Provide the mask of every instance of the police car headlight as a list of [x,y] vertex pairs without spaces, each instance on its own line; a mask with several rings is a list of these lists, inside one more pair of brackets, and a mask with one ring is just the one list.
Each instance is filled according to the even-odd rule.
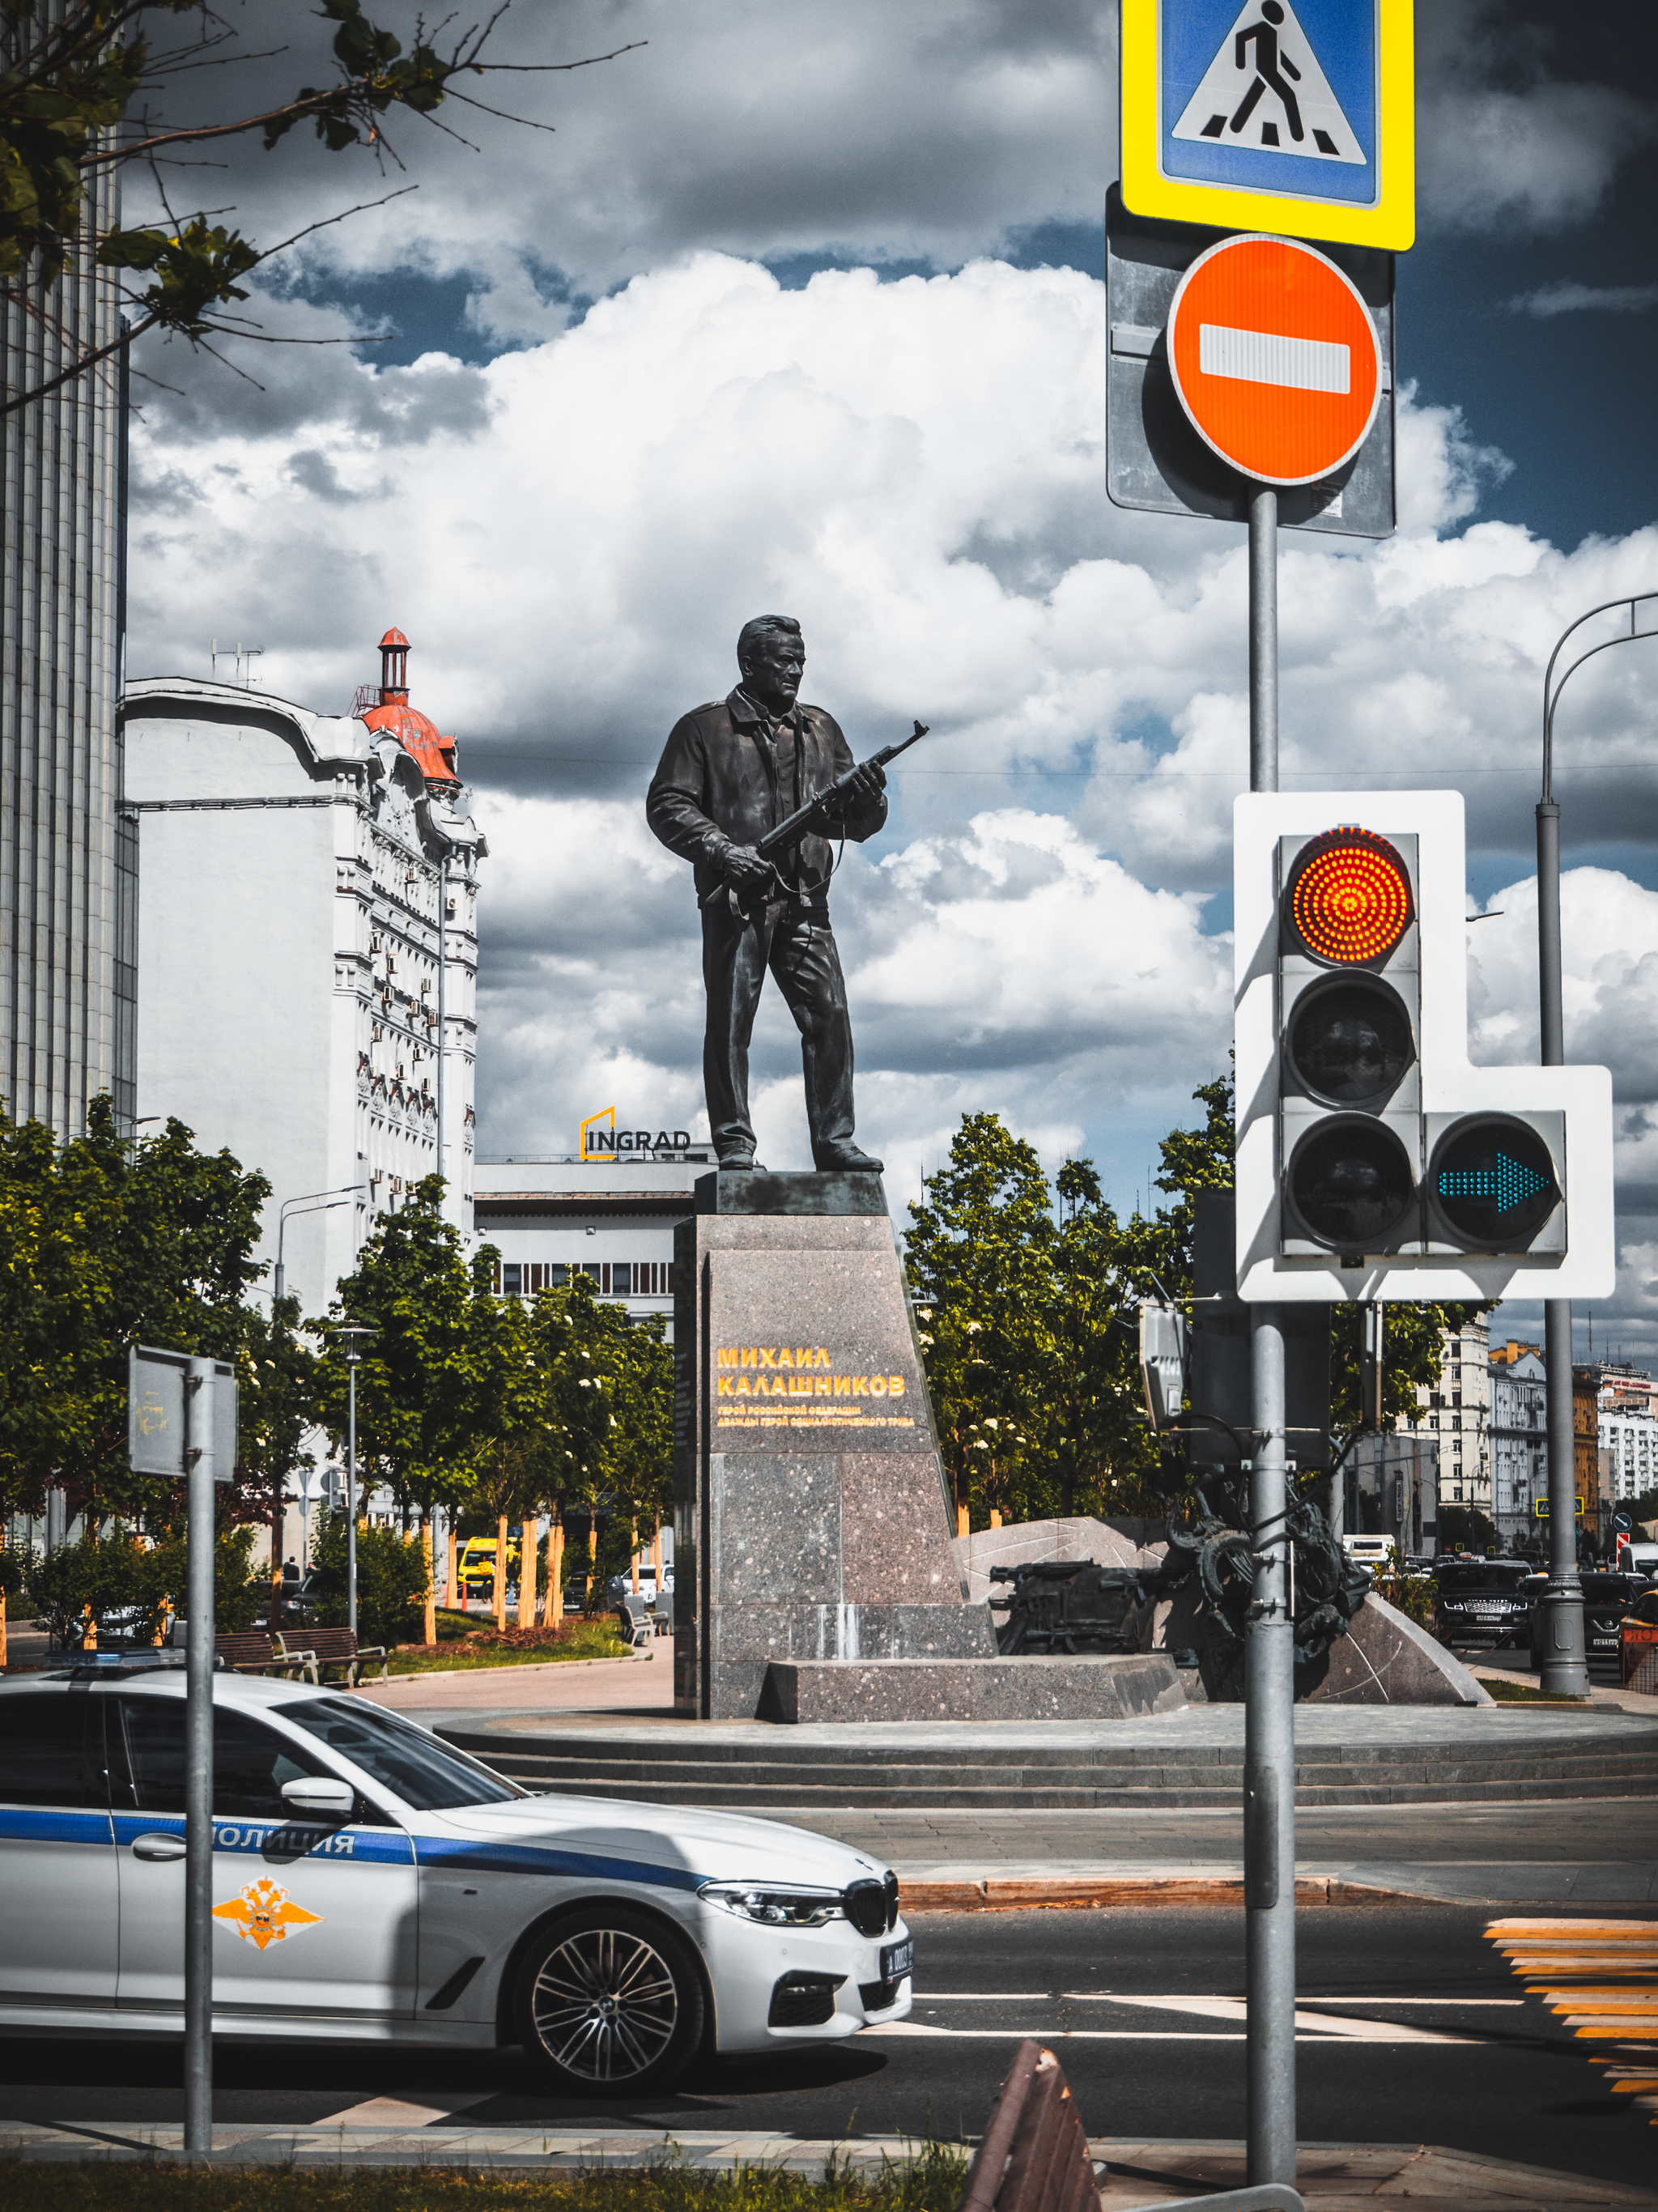
[[707,1883],[698,1892],[702,1899],[750,1922],[780,1927],[817,1926],[844,1917],[841,1893],[834,1890],[792,1887],[786,1888],[732,1882]]

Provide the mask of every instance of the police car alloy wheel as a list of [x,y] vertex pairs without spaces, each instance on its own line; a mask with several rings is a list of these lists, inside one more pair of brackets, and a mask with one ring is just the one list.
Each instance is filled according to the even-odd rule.
[[516,1992],[517,2021],[524,2047],[538,2070],[567,2092],[611,2086],[633,2091],[664,2089],[679,2076],[701,2040],[704,2008],[701,1978],[684,1943],[668,1928],[649,1916],[618,1906],[590,1908],[562,1919],[534,1941],[520,1967]]

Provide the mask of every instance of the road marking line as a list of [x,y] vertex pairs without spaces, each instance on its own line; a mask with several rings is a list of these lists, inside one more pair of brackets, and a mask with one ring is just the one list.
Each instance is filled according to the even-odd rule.
[[[1592,1923],[1512,1920],[1488,1923],[1485,1934],[1527,1988],[1578,2043],[1611,2045],[1624,2051],[1658,2043],[1658,1954],[1651,1922]],[[1583,2055],[1606,2072],[1606,2087],[1631,2097],[1630,2111],[1646,2111],[1658,2125],[1658,2070],[1632,2066],[1607,2051],[1588,2050]]]

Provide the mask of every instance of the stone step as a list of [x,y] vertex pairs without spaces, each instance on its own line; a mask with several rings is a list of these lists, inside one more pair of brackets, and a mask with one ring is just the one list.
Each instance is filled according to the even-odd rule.
[[[1228,1802],[1242,1793],[1242,1763],[1188,1768],[1170,1761],[1162,1771],[1117,1775],[1099,1768],[987,1775],[966,1771],[944,1779],[933,1769],[920,1778],[900,1769],[805,1771],[799,1765],[765,1764],[738,1769],[617,1771],[572,1762],[501,1759],[497,1769],[525,1785],[598,1797],[739,1809],[750,1807],[997,1809],[1186,1806]],[[1419,1760],[1410,1765],[1319,1762],[1297,1765],[1297,1802],[1307,1805],[1421,1802],[1471,1796],[1485,1800],[1658,1793],[1658,1761],[1649,1756],[1624,1761],[1603,1758]]]
[[[1070,1791],[1043,1790],[1013,1792],[935,1790],[920,1807],[913,1791],[869,1787],[853,1792],[770,1783],[712,1790],[689,1783],[634,1785],[586,1782],[568,1786],[573,1794],[613,1801],[689,1806],[768,1817],[850,1810],[941,1811],[1145,1810],[1190,1808],[1238,1802],[1242,1793],[1241,1775],[1226,1786],[1199,1789],[1175,1784]],[[1590,1796],[1658,1794],[1658,1778],[1612,1778],[1613,1786],[1586,1789],[1584,1778],[1542,1780],[1509,1778],[1460,1779],[1450,1790],[1442,1782],[1352,1783],[1332,1786],[1297,1785],[1297,1804],[1307,1808],[1465,1802],[1570,1799]]]

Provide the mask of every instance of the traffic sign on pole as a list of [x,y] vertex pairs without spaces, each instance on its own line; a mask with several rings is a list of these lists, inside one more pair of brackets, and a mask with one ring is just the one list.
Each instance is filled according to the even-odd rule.
[[[1107,371],[1107,489],[1113,503],[1127,508],[1246,523],[1257,480],[1241,472],[1193,428],[1172,376],[1169,323],[1175,297],[1190,269],[1228,235],[1212,228],[1160,222],[1129,214],[1114,185],[1106,204],[1106,265],[1109,339]],[[1394,255],[1376,249],[1335,246],[1328,257],[1357,289],[1376,335],[1381,391],[1368,434],[1351,458],[1328,475],[1276,490],[1278,527],[1378,538],[1394,528],[1393,363]]]
[[1141,216],[1406,251],[1414,239],[1413,0],[1121,0],[1121,173],[1125,204]]
[[1175,294],[1168,324],[1168,356],[1175,391],[1190,422],[1212,451],[1246,477],[1278,486],[1297,486],[1329,477],[1354,458],[1370,433],[1382,389],[1381,352],[1374,324],[1357,286],[1333,262],[1313,248],[1290,240],[1253,234],[1224,240],[1200,255],[1186,272]]

